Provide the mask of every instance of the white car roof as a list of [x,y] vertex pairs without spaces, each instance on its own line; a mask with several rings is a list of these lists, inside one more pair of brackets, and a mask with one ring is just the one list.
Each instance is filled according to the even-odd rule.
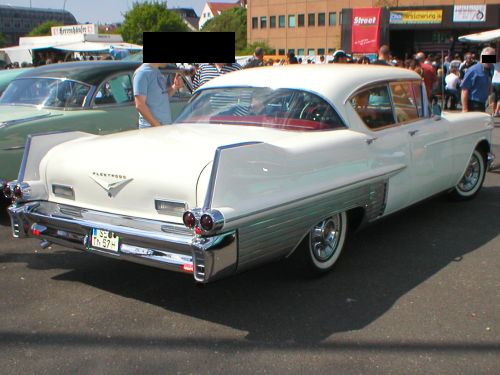
[[261,67],[241,70],[222,75],[204,84],[199,90],[220,87],[236,87],[249,86],[279,88],[301,89],[317,93],[338,105],[344,102],[352,92],[365,85],[374,82],[392,80],[420,80],[421,78],[418,74],[410,70],[402,68],[377,65],[349,64],[308,64],[306,65],[291,65],[276,67]]

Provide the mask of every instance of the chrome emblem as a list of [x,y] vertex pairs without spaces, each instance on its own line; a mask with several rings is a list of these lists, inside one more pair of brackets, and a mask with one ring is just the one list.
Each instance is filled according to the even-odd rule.
[[113,174],[98,172],[92,172],[89,177],[93,180],[107,192],[109,197],[113,197],[128,183],[134,179],[128,178],[124,175],[117,174]]

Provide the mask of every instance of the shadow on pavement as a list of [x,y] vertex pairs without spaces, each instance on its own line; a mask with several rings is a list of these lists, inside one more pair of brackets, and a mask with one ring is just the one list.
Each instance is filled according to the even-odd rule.
[[460,262],[469,253],[477,249],[497,236],[500,228],[500,187],[485,187],[474,201],[459,203],[450,203],[441,196],[379,221],[352,236],[343,258],[334,271],[319,279],[299,278],[288,270],[284,263],[274,263],[242,274],[200,287],[195,286],[191,276],[179,274],[73,251],[58,250],[35,254],[0,254],[0,262],[24,262],[31,269],[69,269],[69,271],[58,275],[55,279],[87,284],[105,291],[158,306],[164,309],[248,332],[247,341],[273,345],[294,344],[298,345],[317,344],[334,333],[360,329],[379,318],[402,296],[453,262]]

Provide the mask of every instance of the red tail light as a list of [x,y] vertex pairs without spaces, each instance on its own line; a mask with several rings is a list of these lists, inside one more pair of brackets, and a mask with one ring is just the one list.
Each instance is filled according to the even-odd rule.
[[183,271],[192,273],[193,271],[194,273],[194,265],[191,263],[186,263],[188,264],[183,264],[182,267]]
[[201,216],[200,220],[200,224],[203,230],[207,231],[211,231],[212,230],[214,226],[214,222],[212,217],[210,215],[206,214],[205,214]]
[[196,223],[196,219],[194,214],[192,212],[188,211],[186,211],[183,215],[183,221],[186,227],[190,228],[194,228]]

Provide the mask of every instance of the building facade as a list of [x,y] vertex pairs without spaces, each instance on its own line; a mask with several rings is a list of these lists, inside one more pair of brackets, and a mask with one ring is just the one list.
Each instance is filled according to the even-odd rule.
[[[459,51],[466,47],[457,42],[458,36],[498,28],[500,24],[500,5],[498,0],[468,1],[458,0],[303,0],[253,0],[248,3],[247,24],[248,43],[263,41],[273,48],[272,54],[283,55],[290,51],[298,55],[317,55],[330,54],[339,48],[351,53],[356,42],[357,30],[366,28],[371,21],[376,22],[377,31],[376,45],[388,44],[395,55],[403,57],[416,50],[437,51],[444,49]],[[357,11],[362,8],[369,8],[379,11],[379,19],[361,17],[353,23]]]
[[8,46],[17,45],[20,37],[25,36],[36,27],[45,22],[50,21],[58,21],[65,25],[78,24],[75,18],[70,12],[60,9],[48,9],[24,7],[5,5],[0,5],[0,33],[6,37],[6,45]]

